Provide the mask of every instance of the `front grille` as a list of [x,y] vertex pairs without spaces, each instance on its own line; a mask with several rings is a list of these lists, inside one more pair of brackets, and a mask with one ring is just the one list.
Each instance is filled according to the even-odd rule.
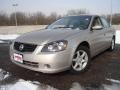
[[[33,52],[37,46],[38,45],[29,44],[25,43],[15,42],[14,45],[14,49],[21,52]],[[21,48],[21,46],[22,46],[22,47]]]
[[39,67],[39,64],[36,62],[35,62],[23,61],[23,64],[34,67],[37,67],[35,68]]

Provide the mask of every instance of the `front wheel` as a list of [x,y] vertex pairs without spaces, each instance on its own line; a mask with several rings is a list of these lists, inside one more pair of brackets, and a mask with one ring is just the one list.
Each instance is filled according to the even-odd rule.
[[84,46],[80,46],[76,52],[74,54],[72,62],[72,70],[71,71],[75,73],[78,73],[86,71],[88,68],[90,60],[90,52],[88,48]]

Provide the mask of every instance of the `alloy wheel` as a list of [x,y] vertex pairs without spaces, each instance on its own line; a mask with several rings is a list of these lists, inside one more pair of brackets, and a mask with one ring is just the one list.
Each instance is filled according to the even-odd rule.
[[82,50],[78,50],[75,54],[72,62],[72,68],[76,71],[81,71],[82,70],[87,66],[88,62],[88,55],[86,51]]

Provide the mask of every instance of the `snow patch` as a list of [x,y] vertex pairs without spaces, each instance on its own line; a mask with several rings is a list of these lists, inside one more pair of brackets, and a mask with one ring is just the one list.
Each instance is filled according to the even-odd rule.
[[19,79],[16,83],[12,85],[13,84],[9,85],[2,85],[0,86],[0,90],[59,90],[57,89],[56,89],[48,85],[41,84],[37,82],[37,84],[31,81],[26,81],[22,79]]
[[2,81],[10,76],[10,73],[5,71],[1,69],[0,70],[0,81]]
[[12,35],[7,34],[9,35],[5,34],[7,35],[0,35],[0,39],[3,40],[11,40],[15,39],[20,35],[14,34],[10,34]]
[[98,87],[94,87],[92,84],[92,87],[90,86],[87,87],[86,85],[86,87],[81,85],[79,84],[81,83],[75,82],[73,83],[70,89],[71,90],[120,90],[120,81],[119,80],[109,79],[105,79],[111,82],[111,84],[110,85],[106,84],[100,84]]
[[120,85],[120,81],[119,80],[111,79],[105,79],[114,83],[119,83]]
[[120,90],[120,84],[114,84],[110,85],[103,85],[104,89],[105,90]]
[[32,82],[22,80],[21,78],[18,82],[10,87],[9,88],[8,90],[38,90],[38,86],[34,84],[30,83]]
[[6,43],[4,41],[0,41],[0,43]]
[[69,89],[72,90],[85,90],[85,88],[78,83],[76,82],[75,82],[71,85],[73,86]]
[[111,85],[107,85],[103,84],[105,90],[120,90],[120,81],[119,80],[111,79],[105,79],[111,82],[112,84]]
[[0,35],[0,43],[8,43],[13,40],[17,38],[17,37],[21,35],[14,34],[8,35],[4,34],[6,35]]
[[38,90],[38,86],[27,81],[22,80],[24,79],[19,79],[21,80],[17,80],[19,81],[17,82],[13,85],[2,85],[0,86],[0,90]]
[[120,44],[120,30],[117,30],[116,33],[116,43],[119,44]]
[[[26,81],[22,79],[18,79],[16,83],[12,84],[13,83],[9,84],[4,84],[6,85],[0,84],[0,90],[59,90],[55,88],[48,85],[41,84],[40,82],[36,81]],[[11,74],[10,73],[5,71],[5,70],[0,69],[0,83],[5,81],[6,78],[7,80],[8,76],[10,78],[14,78],[9,76],[11,76]]]

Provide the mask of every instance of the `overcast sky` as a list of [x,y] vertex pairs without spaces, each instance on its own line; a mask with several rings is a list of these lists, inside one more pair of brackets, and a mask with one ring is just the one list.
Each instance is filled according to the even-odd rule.
[[[92,14],[109,14],[110,12],[110,7],[111,3],[110,5],[111,0],[0,0],[0,11],[4,11],[5,12],[10,13],[14,12],[14,8],[13,8],[12,4],[16,3],[18,4],[17,11],[30,12],[32,12],[41,11],[47,15],[48,15],[52,12],[57,12],[57,13],[62,15],[66,13],[68,10],[75,9],[86,9]],[[113,8],[113,13],[120,13],[120,0],[112,0],[113,4],[112,2]]]

